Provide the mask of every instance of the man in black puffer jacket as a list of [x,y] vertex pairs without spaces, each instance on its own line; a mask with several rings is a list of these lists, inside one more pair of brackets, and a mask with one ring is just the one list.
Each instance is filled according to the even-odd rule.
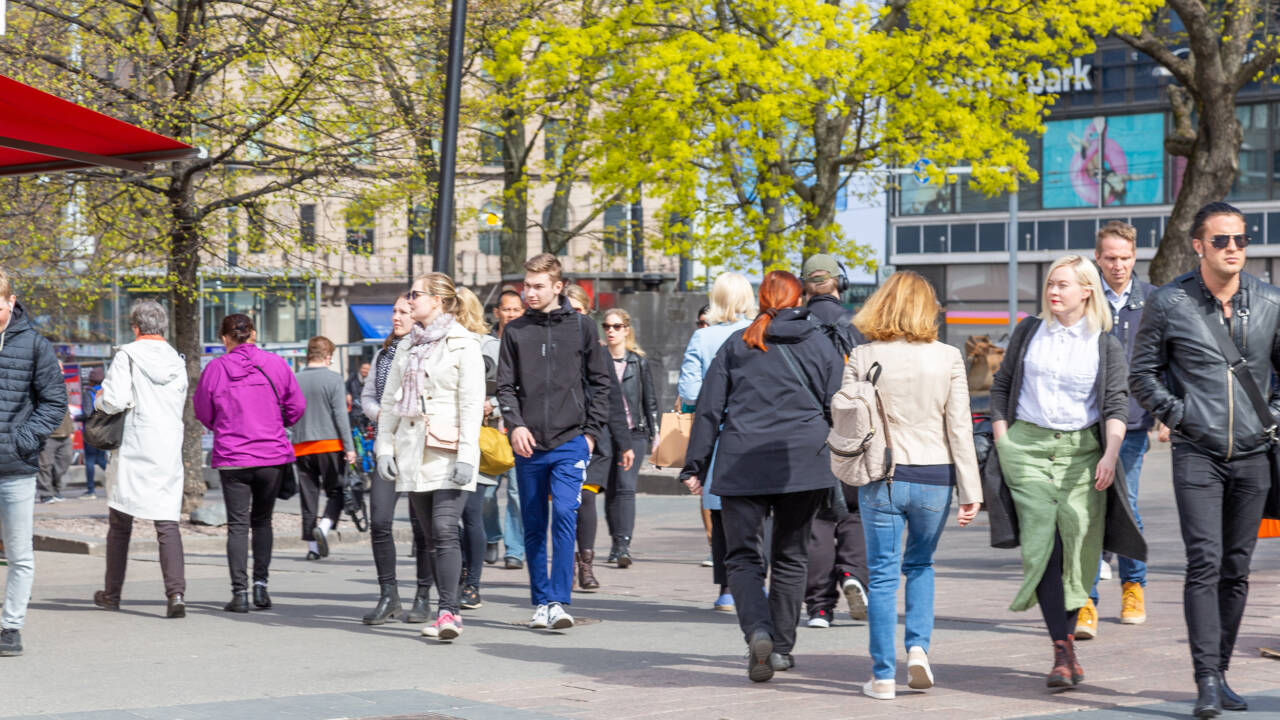
[[[1243,213],[1227,203],[1215,202],[1200,209],[1192,225],[1192,245],[1201,258],[1199,268],[1158,289],[1149,297],[1134,345],[1129,384],[1140,405],[1173,431],[1173,483],[1187,560],[1183,600],[1198,694],[1196,717],[1216,717],[1222,709],[1245,710],[1246,702],[1231,690],[1224,679],[1246,603],[1250,562],[1270,482],[1268,450],[1280,410],[1280,398],[1273,396],[1270,380],[1280,361],[1280,290],[1242,272],[1248,241]],[[1261,419],[1239,379],[1246,373],[1270,402],[1268,418]],[[1228,335],[1244,364],[1233,373],[1218,334]]]
[[67,396],[63,377],[51,344],[33,329],[25,312],[11,292],[8,275],[0,269],[0,525],[9,566],[3,610],[0,616],[0,657],[20,655],[23,650],[20,631],[24,623],[34,572],[32,541],[33,514],[40,453],[46,438],[59,426],[67,411]]

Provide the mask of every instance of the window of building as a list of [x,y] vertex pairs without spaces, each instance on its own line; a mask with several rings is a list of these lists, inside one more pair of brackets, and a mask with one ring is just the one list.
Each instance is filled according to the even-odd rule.
[[349,252],[360,254],[371,254],[374,249],[375,233],[373,212],[362,208],[351,206],[344,212],[346,243]]
[[934,182],[921,183],[912,175],[900,175],[898,179],[899,215],[913,215],[947,213],[953,211],[952,185]]
[[481,164],[489,166],[503,166],[503,147],[502,130],[495,125],[487,124],[479,130],[478,144],[479,158]]
[[305,249],[311,249],[315,247],[316,243],[316,205],[308,203],[299,205],[299,237],[301,247]]
[[[543,252],[552,252],[552,245],[557,239],[563,242],[562,246],[553,254],[563,257],[568,255],[569,241],[562,234],[567,234],[571,221],[567,212],[563,221],[553,228],[551,224],[551,215],[552,205],[548,204],[544,209],[541,215],[542,223]],[[553,235],[561,236],[553,239]]]
[[627,204],[615,203],[605,208],[603,215],[603,245],[606,253],[614,256],[625,255],[627,251],[629,230],[629,213]]
[[973,252],[977,250],[977,226],[974,224],[953,224],[950,228],[950,252]]
[[972,178],[964,177],[959,183],[957,203],[957,211],[966,213],[987,212],[999,212],[1006,211],[1008,207],[1008,196],[1004,192],[990,197],[975,188]]
[[978,226],[978,250],[984,252],[1004,252],[1007,248],[1007,223],[983,223]]
[[1268,181],[1272,171],[1270,160],[1271,154],[1269,150],[1270,132],[1270,106],[1265,104],[1237,106],[1236,112],[1243,129],[1243,140],[1239,154],[1239,167],[1236,179],[1228,196],[1232,200],[1245,200],[1264,199],[1269,196]]
[[921,228],[918,226],[897,226],[895,234],[895,252],[900,254],[913,253],[919,253],[921,245],[920,240],[920,234]]
[[[991,264],[954,264],[946,267],[946,301],[1001,301],[1007,299],[1008,289],[1008,268],[1006,264],[995,263]],[[1024,263],[1018,267],[1018,290],[1020,299],[1035,298],[1039,296],[1038,269],[1035,265]]]
[[480,211],[478,221],[478,234],[479,252],[488,255],[501,255],[501,244],[504,220],[504,209],[501,203],[491,200],[483,205]]
[[1101,74],[1102,104],[1120,104],[1126,102],[1126,92],[1128,88],[1126,57],[1127,51],[1122,49],[1104,50],[1098,54],[1101,65]]
[[922,252],[929,253],[943,253],[947,252],[947,236],[948,226],[944,224],[939,225],[927,225],[922,227]]
[[1280,212],[1267,213],[1267,230],[1265,235],[1265,239],[1258,238],[1267,244],[1280,244]]
[[1041,221],[1037,223],[1036,232],[1036,249],[1041,250],[1064,250],[1066,242],[1064,221],[1057,220],[1055,221]]
[[1131,222],[1137,232],[1137,243],[1138,247],[1158,247],[1162,234],[1162,219],[1159,217],[1134,217]]
[[410,253],[414,255],[425,255],[427,251],[427,237],[429,233],[431,218],[431,208],[424,204],[418,204],[411,207],[408,214],[408,240]]
[[1264,229],[1265,217],[1263,213],[1245,213],[1245,233],[1255,240],[1260,241],[1264,233]]
[[374,138],[367,128],[358,123],[350,123],[349,130],[351,141],[349,157],[354,164],[365,166],[376,164]]
[[1087,220],[1072,220],[1068,222],[1068,249],[1077,250],[1093,250],[1096,246],[1096,225],[1093,219]]

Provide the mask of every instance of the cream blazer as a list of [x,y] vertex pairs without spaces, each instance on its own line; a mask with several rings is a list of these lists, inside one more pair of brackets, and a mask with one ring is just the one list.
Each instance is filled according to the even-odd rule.
[[[455,322],[426,361],[420,384],[425,406],[425,414],[402,417],[396,413],[396,406],[402,396],[402,382],[408,359],[411,340],[406,337],[398,348],[387,379],[381,404],[374,450],[378,457],[394,455],[397,465],[396,490],[400,492],[428,492],[443,489],[475,490],[480,457],[478,439],[483,416],[485,373],[479,338]],[[457,453],[426,447],[426,436],[429,425],[447,437],[456,432],[458,447]],[[467,485],[459,486],[450,481],[456,461],[472,467],[472,476]]]
[[889,342],[871,342],[854,347],[845,369],[843,385],[862,378],[873,363],[879,362],[882,372],[877,385],[887,418],[895,462],[899,465],[954,465],[960,504],[982,502],[981,478],[976,458],[966,372],[962,356],[957,348],[937,341],[926,343],[897,340]]

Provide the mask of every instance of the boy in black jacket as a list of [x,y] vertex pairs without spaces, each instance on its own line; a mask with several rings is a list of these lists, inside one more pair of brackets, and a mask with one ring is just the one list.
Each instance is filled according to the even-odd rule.
[[[610,373],[593,323],[574,312],[562,296],[561,263],[551,254],[541,254],[525,262],[524,294],[530,310],[507,325],[502,334],[497,381],[497,399],[515,451],[532,603],[536,607],[529,627],[563,629],[573,626],[573,618],[561,607],[570,603],[573,583],[577,509],[590,455],[608,419]],[[551,499],[552,570],[547,572],[548,495]]]

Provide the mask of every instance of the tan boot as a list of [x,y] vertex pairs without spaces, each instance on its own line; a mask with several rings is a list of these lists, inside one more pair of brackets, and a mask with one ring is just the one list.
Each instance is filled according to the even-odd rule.
[[1121,624],[1143,624],[1146,620],[1144,591],[1142,586],[1135,582],[1125,582],[1123,586],[1122,599]]
[[594,575],[592,566],[594,559],[594,550],[582,550],[576,554],[580,590],[591,592],[599,589],[600,584]]

